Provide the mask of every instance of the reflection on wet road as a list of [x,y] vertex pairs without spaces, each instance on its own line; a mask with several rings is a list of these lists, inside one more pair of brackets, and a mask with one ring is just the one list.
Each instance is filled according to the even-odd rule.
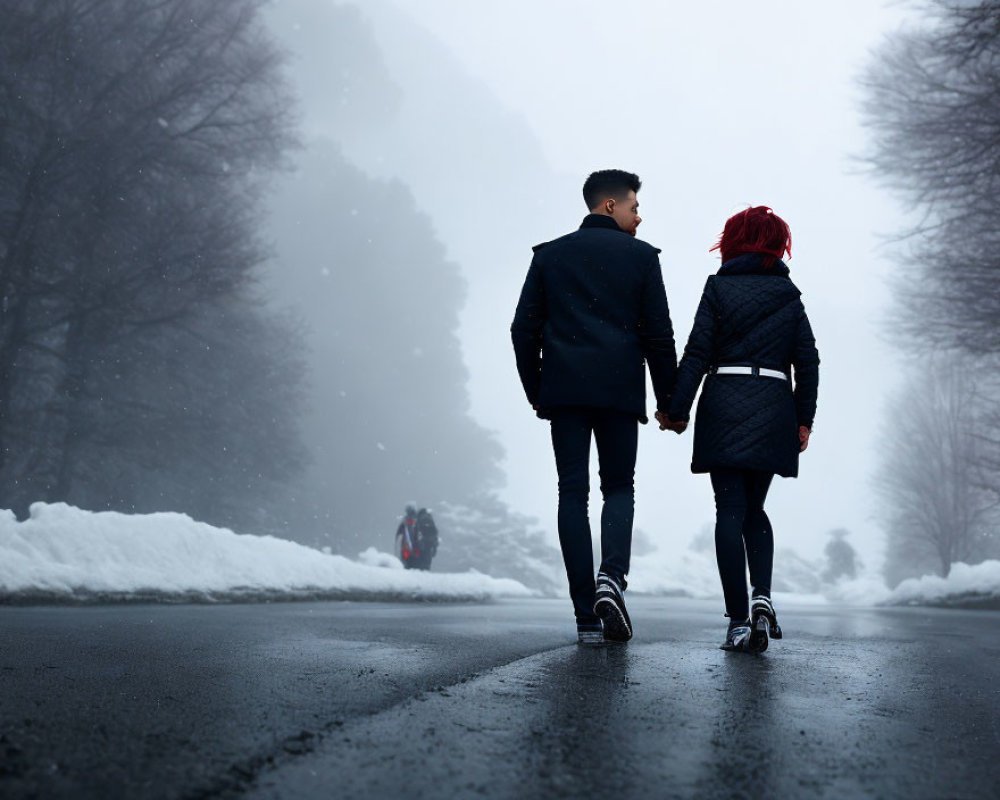
[[[995,722],[999,709],[996,614],[927,611],[857,611],[841,617],[819,609],[782,617],[793,622],[790,635],[761,657],[718,651],[723,626],[694,614],[692,627],[682,632],[684,617],[664,604],[673,624],[657,623],[653,607],[635,614],[640,637],[628,646],[593,649],[565,647],[520,660],[463,685],[427,695],[352,726],[311,757],[260,778],[255,797],[317,797],[334,784],[344,796],[404,794],[409,797],[578,797],[593,792],[623,797],[988,797],[997,790]],[[961,655],[954,649],[955,627],[965,630]]]
[[712,604],[691,601],[630,598],[637,639],[625,647],[576,648],[565,602],[544,600],[472,605],[313,603],[253,606],[0,609],[5,648],[0,655],[0,793],[5,797],[416,797],[777,797],[991,797],[1000,783],[1000,614],[920,609],[882,610],[778,609],[787,636],[759,657],[718,651],[726,623]]

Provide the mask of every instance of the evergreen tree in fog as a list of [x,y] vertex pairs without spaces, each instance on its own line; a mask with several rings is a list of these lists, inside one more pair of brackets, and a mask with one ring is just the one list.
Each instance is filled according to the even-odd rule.
[[269,496],[291,476],[300,458],[292,425],[301,364],[291,355],[291,331],[262,311],[250,289],[254,271],[265,255],[257,237],[259,180],[276,166],[288,141],[288,101],[280,79],[279,60],[258,19],[257,0],[167,0],[153,4],[119,0],[1,1],[0,14],[0,283],[3,301],[0,331],[0,498],[22,511],[32,500],[66,501],[91,509],[182,510],[219,524],[260,523]]
[[460,570],[472,565],[487,571],[496,568],[485,555],[477,563],[473,539],[492,535],[460,519],[490,519],[489,530],[514,529],[527,536],[525,521],[507,513],[489,493],[501,482],[499,443],[469,416],[466,369],[457,332],[466,289],[459,266],[448,258],[435,228],[463,211],[463,196],[422,210],[401,181],[372,178],[344,156],[344,142],[375,138],[393,123],[403,97],[387,74],[378,43],[359,11],[351,6],[287,1],[272,8],[271,26],[291,49],[290,70],[301,96],[305,147],[298,158],[298,168],[272,203],[277,254],[269,286],[282,303],[301,311],[309,331],[309,410],[303,426],[312,464],[290,508],[296,538],[332,545],[351,556],[370,544],[387,551],[407,500],[431,507],[440,521],[442,541],[438,561]]
[[464,288],[458,267],[447,260],[426,216],[418,212],[403,185],[372,180],[345,161],[333,145],[314,144],[301,158],[298,171],[274,199],[279,274],[276,278],[303,313],[310,332],[310,408],[303,428],[313,456],[310,472],[290,510],[296,535],[356,547],[382,544],[385,550],[406,501],[432,506],[445,499],[457,503],[499,483],[501,447],[468,415],[467,377],[456,332]]
[[860,565],[855,549],[847,540],[850,531],[843,528],[839,528],[829,531],[829,539],[824,548],[824,554],[826,562],[822,577],[825,582],[833,583],[842,578],[855,579]]

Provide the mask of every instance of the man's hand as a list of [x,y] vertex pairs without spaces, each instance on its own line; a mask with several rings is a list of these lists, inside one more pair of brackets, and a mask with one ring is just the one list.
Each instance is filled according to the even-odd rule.
[[550,409],[543,408],[537,404],[533,404],[531,406],[535,413],[537,418],[545,420],[551,419],[550,413]]
[[807,449],[811,433],[810,429],[803,426],[800,426],[798,430],[800,445],[800,452],[803,452]]
[[685,422],[675,422],[671,420],[667,414],[657,411],[654,416],[659,424],[660,430],[670,430],[678,434],[683,433],[689,423]]

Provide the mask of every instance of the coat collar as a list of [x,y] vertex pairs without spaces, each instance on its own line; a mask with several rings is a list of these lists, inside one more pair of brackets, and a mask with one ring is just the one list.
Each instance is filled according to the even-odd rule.
[[615,220],[611,217],[607,215],[590,213],[586,216],[581,223],[580,228],[606,228],[625,233],[620,228]]
[[762,262],[762,256],[757,253],[747,253],[736,257],[722,264],[718,272],[719,275],[776,275],[788,278],[790,271],[782,260],[776,259],[771,267],[764,269]]

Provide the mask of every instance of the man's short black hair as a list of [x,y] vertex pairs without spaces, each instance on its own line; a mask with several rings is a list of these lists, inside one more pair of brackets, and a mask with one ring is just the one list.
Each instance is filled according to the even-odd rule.
[[583,184],[583,196],[588,209],[593,209],[604,199],[610,197],[619,198],[631,190],[638,193],[641,187],[641,182],[637,174],[615,169],[609,169],[592,172]]

